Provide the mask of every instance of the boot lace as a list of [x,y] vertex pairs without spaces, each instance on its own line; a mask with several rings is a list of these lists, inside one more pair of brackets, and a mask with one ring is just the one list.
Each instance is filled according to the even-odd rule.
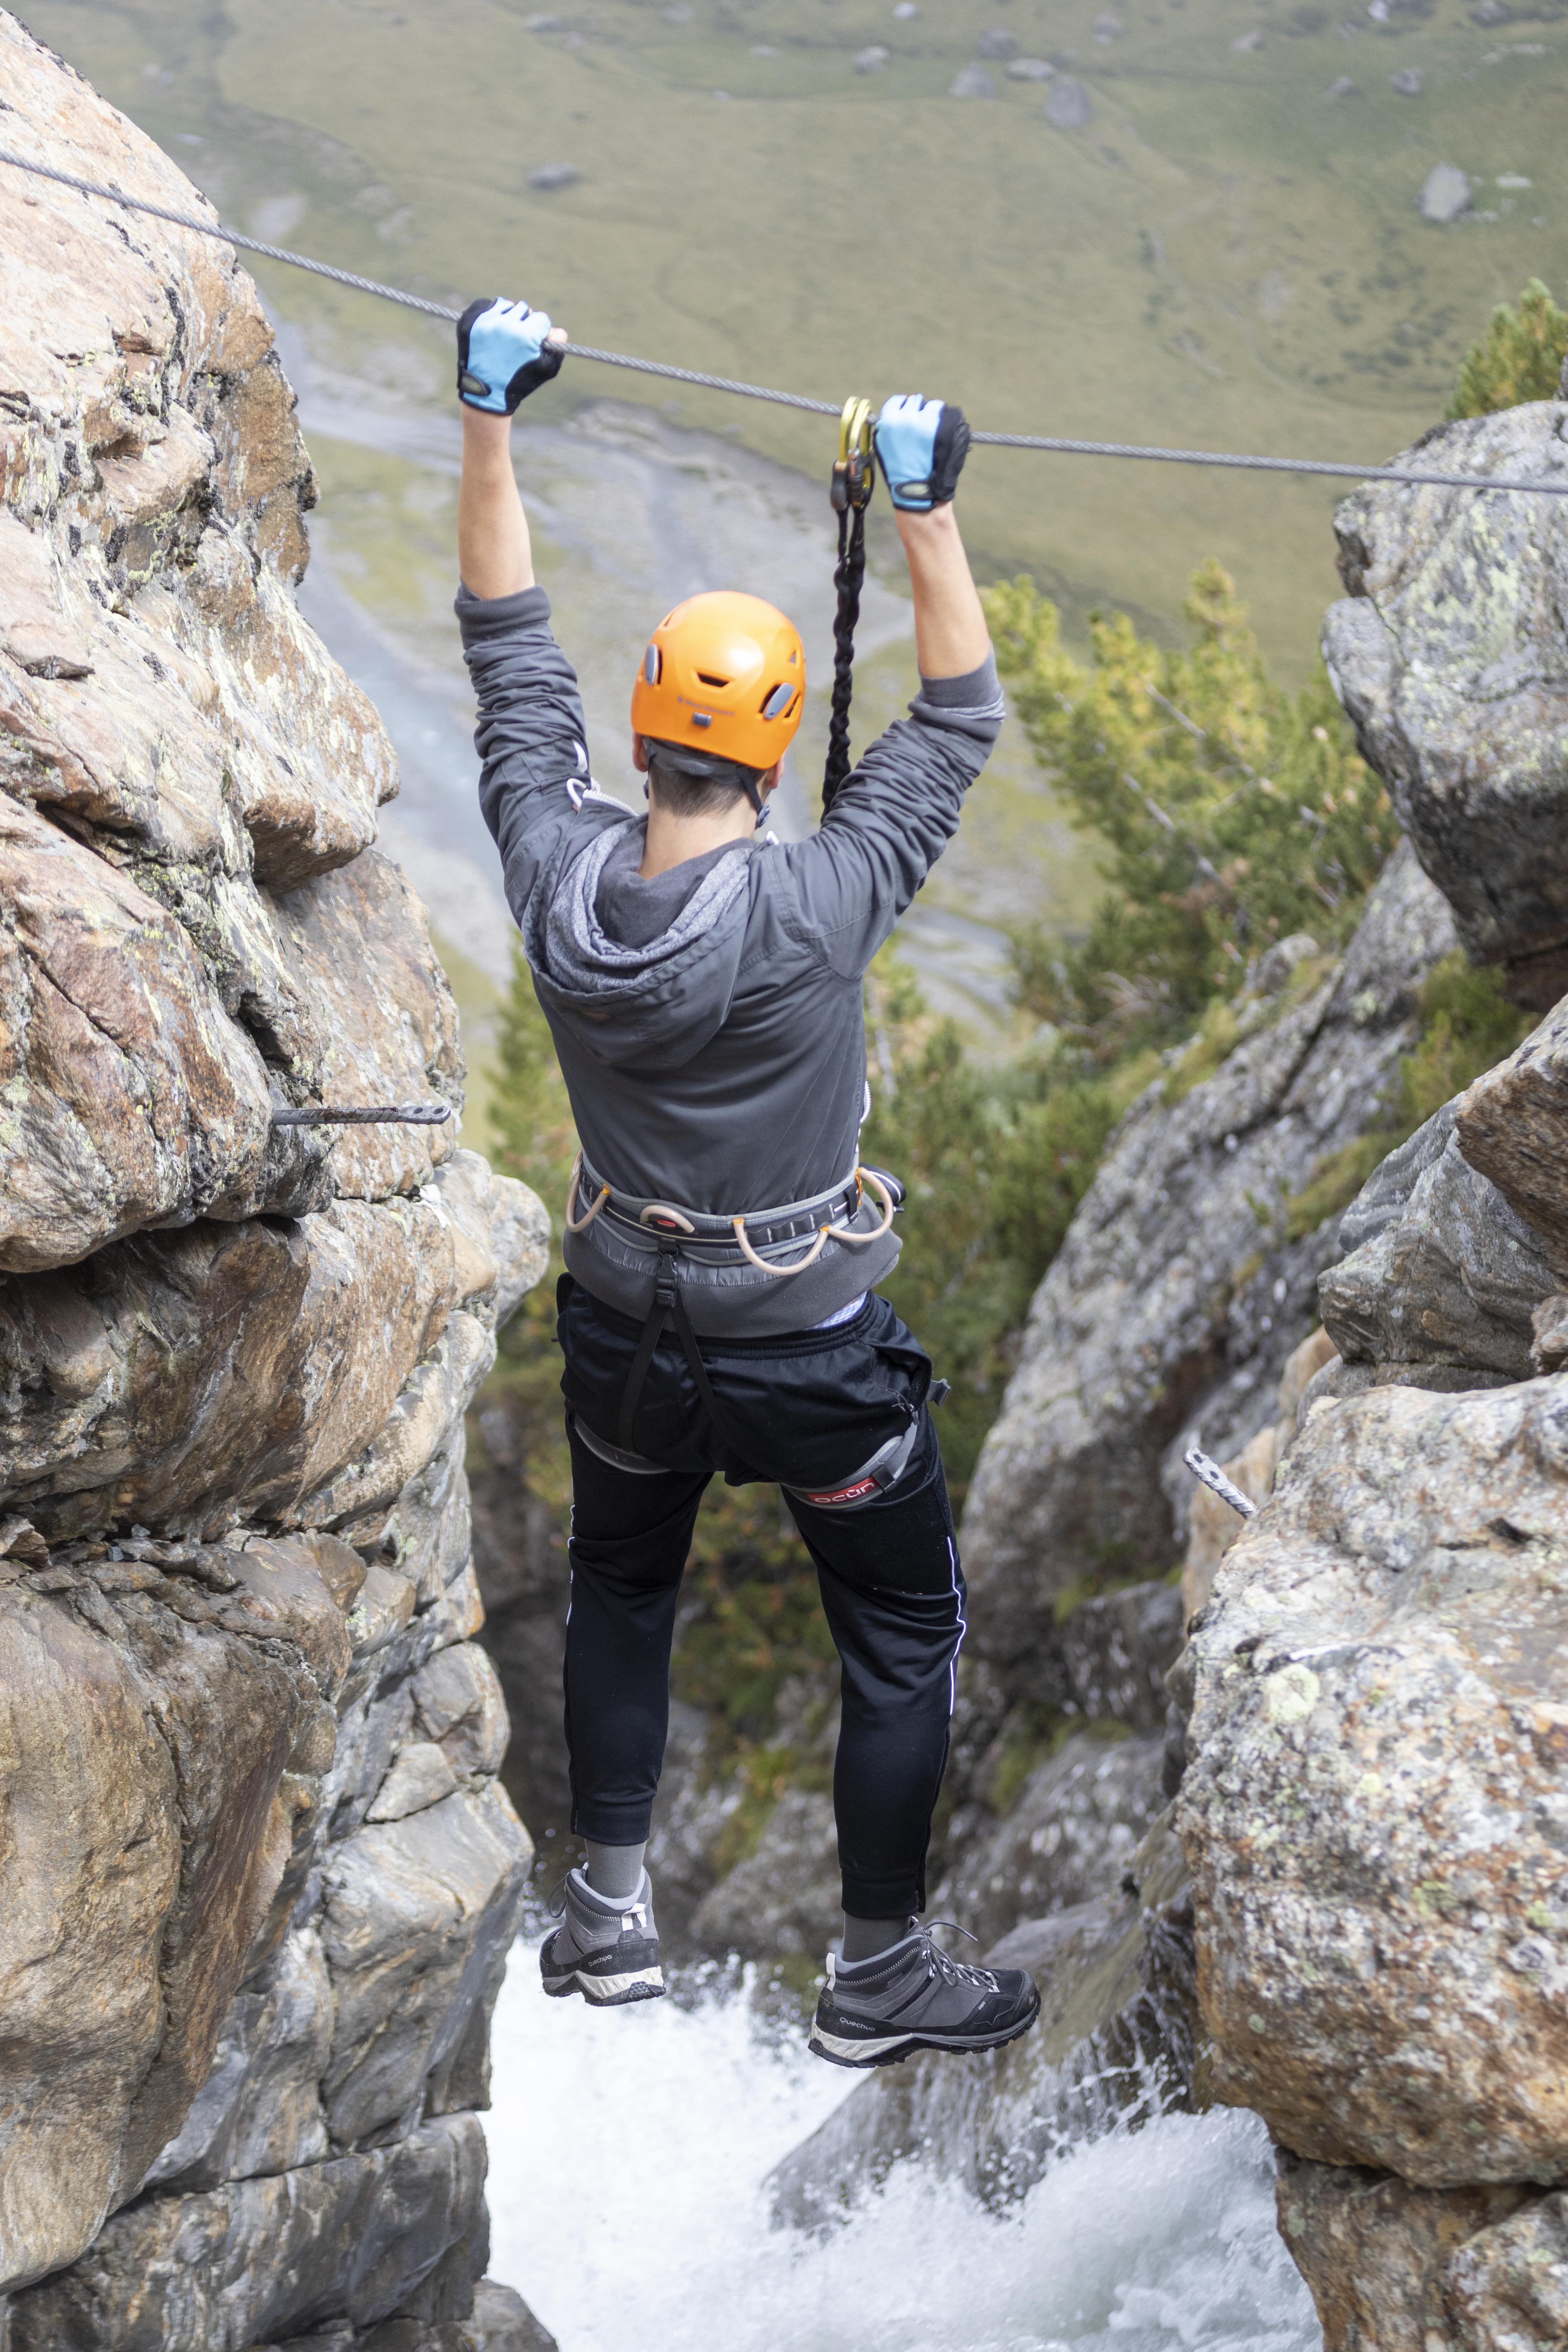
[[990,1972],[957,1960],[934,1942],[933,1934],[937,1928],[950,1929],[976,1943],[980,1940],[958,1923],[951,1920],[937,1920],[927,1923],[925,1930],[928,1979],[934,1981],[939,1979],[948,1985],[967,1987],[990,1991],[997,1990],[997,1979]]

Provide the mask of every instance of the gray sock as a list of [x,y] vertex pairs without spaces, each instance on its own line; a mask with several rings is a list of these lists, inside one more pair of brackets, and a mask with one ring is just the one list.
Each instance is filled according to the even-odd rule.
[[642,1882],[646,1843],[611,1845],[586,1840],[586,1880],[592,1891],[610,1901],[626,1900],[637,1895]]
[[902,1940],[910,1932],[913,1921],[907,1915],[895,1919],[859,1919],[846,1913],[842,1950],[843,1961],[851,1966],[873,1958]]

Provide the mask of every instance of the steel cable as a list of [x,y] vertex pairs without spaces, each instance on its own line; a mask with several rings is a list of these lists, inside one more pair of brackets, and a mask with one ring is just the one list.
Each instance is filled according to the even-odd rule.
[[[1361,466],[1338,462],[973,430],[973,444],[1055,454],[1401,484],[1568,496],[1568,480],[1524,479],[1401,467]],[[128,209],[138,211],[415,311],[455,323],[461,313],[448,307],[224,227],[221,224],[129,195],[115,186],[94,183],[0,149],[0,163]],[[571,356],[663,379],[824,415],[839,415],[842,404],[571,341],[564,347]]]

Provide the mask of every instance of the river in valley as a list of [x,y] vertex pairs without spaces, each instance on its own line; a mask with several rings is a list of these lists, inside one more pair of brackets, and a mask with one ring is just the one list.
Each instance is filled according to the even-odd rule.
[[1321,2352],[1310,2299],[1275,2230],[1269,2152],[1262,2124],[1237,2112],[1162,2116],[1138,2133],[1117,2132],[1059,2160],[1016,2207],[998,2217],[934,2173],[908,2165],[824,2237],[773,2226],[763,2181],[771,2168],[853,2092],[856,2079],[809,2054],[801,2031],[763,2024],[743,1990],[595,2013],[580,2001],[545,1999],[530,1943],[516,1948],[494,2023],[490,2147],[491,2273],[518,2288],[567,2352]]

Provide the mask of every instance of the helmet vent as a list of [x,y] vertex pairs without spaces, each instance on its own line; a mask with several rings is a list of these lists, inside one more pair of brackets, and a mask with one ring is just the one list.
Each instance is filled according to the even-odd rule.
[[650,643],[646,653],[643,667],[644,678],[649,686],[658,684],[661,669],[661,657],[659,649],[657,645]]
[[795,689],[792,682],[784,682],[774,687],[762,706],[762,717],[767,720],[782,717],[793,702]]
[[726,688],[731,682],[726,678],[707,673],[699,672],[695,673],[700,682],[712,688]]

